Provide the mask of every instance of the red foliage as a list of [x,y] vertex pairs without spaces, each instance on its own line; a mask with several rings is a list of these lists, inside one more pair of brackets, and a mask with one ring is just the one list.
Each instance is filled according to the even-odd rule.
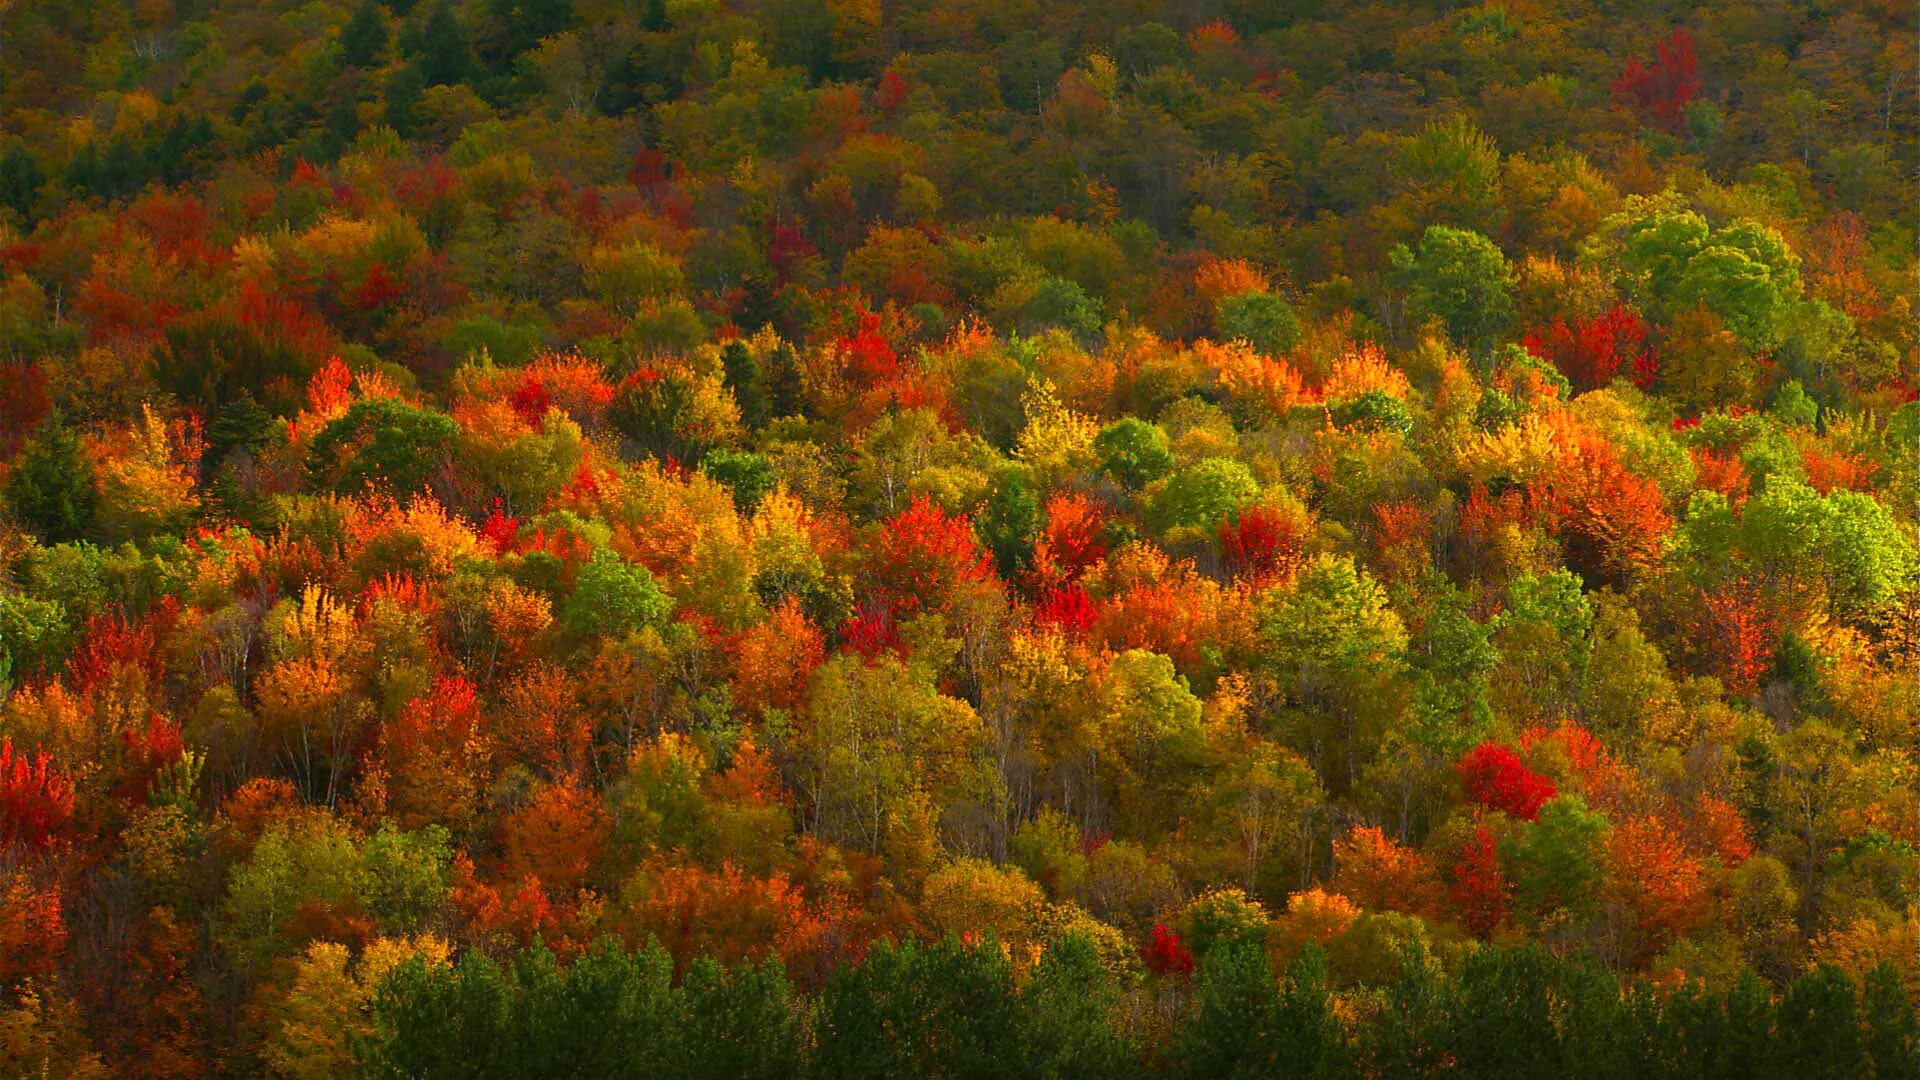
[[894,71],[890,70],[881,73],[875,95],[876,103],[883,113],[891,113],[905,103],[909,90],[906,81]]
[[1105,557],[1107,549],[1103,534],[1107,518],[1100,505],[1083,495],[1074,492],[1052,495],[1046,506],[1046,525],[1034,551],[1034,575],[1040,581],[1071,581]]
[[1142,960],[1146,967],[1155,974],[1186,978],[1191,977],[1195,969],[1195,960],[1191,952],[1184,946],[1178,933],[1169,929],[1165,924],[1158,923],[1153,927],[1151,940],[1142,951]]
[[515,550],[521,522],[518,517],[505,514],[500,501],[496,499],[489,509],[488,515],[477,531],[478,538],[498,555],[505,555]]
[[1465,926],[1478,937],[1485,938],[1505,920],[1510,885],[1499,863],[1494,835],[1486,826],[1480,825],[1459,855],[1454,867],[1454,879],[1449,895]]
[[1034,623],[1040,626],[1055,626],[1072,636],[1084,636],[1092,629],[1098,613],[1085,588],[1076,582],[1048,590],[1034,608]]
[[321,314],[311,306],[281,291],[274,291],[249,278],[242,283],[236,298],[236,315],[240,325],[257,332],[269,340],[283,344],[301,356],[315,362],[332,351],[336,339]]
[[529,373],[517,389],[509,396],[509,404],[521,420],[537,430],[544,430],[545,416],[552,403],[550,396],[541,380]]
[[897,635],[893,619],[885,607],[869,606],[843,623],[839,631],[844,650],[873,660],[884,653],[905,654],[905,645]]
[[10,739],[0,739],[0,846],[22,844],[30,848],[45,848],[54,842],[71,818],[74,807],[74,787],[68,779],[53,768],[46,753],[16,753]]
[[1218,529],[1218,538],[1230,568],[1237,575],[1247,576],[1257,582],[1288,578],[1298,569],[1304,559],[1304,545],[1313,528],[1310,519],[1303,513],[1284,513],[1271,507],[1255,505],[1233,518],[1223,519]]
[[403,287],[388,270],[385,265],[376,263],[369,267],[364,278],[354,292],[352,303],[358,309],[364,311],[374,311],[387,307],[403,295]]
[[10,453],[23,443],[51,410],[51,399],[48,389],[46,369],[37,361],[0,361],[0,452]]
[[1524,347],[1537,358],[1549,362],[1571,381],[1578,392],[1602,388],[1625,368],[1636,385],[1643,387],[1650,385],[1659,368],[1646,344],[1648,327],[1633,310],[1617,304],[1602,315],[1591,319],[1575,318],[1572,323],[1556,318],[1549,326],[1528,332],[1523,341]]
[[627,174],[628,181],[640,190],[642,194],[650,199],[657,199],[664,194],[672,179],[672,167],[664,152],[654,148],[644,147],[635,152],[632,165]]
[[880,317],[877,313],[863,309],[858,313],[856,327],[852,333],[838,337],[834,346],[844,357],[849,367],[862,374],[871,382],[883,382],[893,379],[899,372],[899,358],[880,332]]
[[1735,507],[1744,503],[1748,496],[1750,480],[1742,460],[1737,452],[1716,450],[1703,446],[1695,446],[1690,450],[1695,469],[1695,479],[1697,488],[1723,493]]
[[1518,758],[1509,746],[1488,741],[1465,753],[1456,766],[1468,797],[1480,805],[1503,811],[1513,817],[1528,821],[1536,820],[1542,805],[1555,796],[1556,788],[1552,781],[1531,771]]
[[157,253],[165,258],[188,264],[207,265],[218,261],[225,251],[208,240],[214,233],[213,223],[204,202],[190,195],[150,191],[128,206],[127,213],[150,237]]
[[459,186],[459,174],[438,155],[410,167],[401,173],[395,186],[395,191],[403,205],[417,212],[427,211],[451,197]]
[[815,256],[818,252],[797,223],[775,223],[772,228],[767,254],[769,262],[782,277],[788,274],[796,263]]
[[1631,106],[1644,117],[1671,131],[1680,130],[1685,106],[1701,93],[1702,85],[1698,70],[1698,59],[1690,33],[1684,28],[1677,28],[1667,40],[1656,45],[1656,57],[1651,66],[1631,57],[1611,88],[1615,98]]
[[121,778],[114,788],[114,794],[137,803],[145,800],[155,777],[160,771],[180,761],[185,750],[180,725],[154,714],[143,729],[126,731],[120,734],[125,753]]
[[870,565],[880,600],[896,615],[910,615],[922,610],[943,608],[961,587],[990,581],[994,577],[989,558],[977,541],[968,516],[951,515],[923,496],[881,526],[873,546]]
[[159,683],[164,665],[156,645],[171,629],[178,617],[180,605],[177,598],[168,596],[143,618],[131,622],[118,610],[96,614],[89,619],[82,640],[68,659],[68,680],[76,694],[84,695],[102,683],[131,672],[141,672],[149,686]]

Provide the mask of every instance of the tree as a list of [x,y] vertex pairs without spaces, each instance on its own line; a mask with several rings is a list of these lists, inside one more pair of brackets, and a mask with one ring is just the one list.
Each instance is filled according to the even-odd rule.
[[1538,818],[1541,808],[1555,796],[1555,786],[1550,779],[1535,774],[1519,761],[1510,747],[1491,742],[1484,742],[1463,756],[1457,766],[1465,792],[1470,799],[1484,806],[1502,811],[1520,820],[1533,821]]
[[352,17],[341,29],[339,40],[341,64],[349,68],[359,68],[371,66],[386,46],[388,33],[380,8],[379,0],[364,0]]
[[819,999],[813,1067],[815,1076],[926,1076],[983,1077],[1017,1071],[1023,1049],[1016,1040],[1021,1027],[1011,965],[998,948],[989,943],[970,946],[951,936],[935,945],[880,943],[861,964],[841,966],[829,979]]
[[1603,842],[1609,829],[1606,817],[1590,809],[1578,795],[1562,795],[1545,802],[1533,824],[1512,842],[1506,859],[1515,883],[1515,897],[1527,911],[1542,920],[1560,911],[1579,914],[1589,907],[1603,878]]
[[1166,434],[1159,426],[1129,415],[1102,429],[1095,439],[1094,448],[1100,459],[1102,470],[1129,488],[1136,490],[1163,476],[1171,469],[1173,461]]
[[308,448],[306,471],[312,482],[346,494],[358,493],[370,486],[396,496],[420,493],[449,459],[460,429],[450,417],[436,411],[409,406],[392,399],[365,399],[355,402],[344,415],[326,425]]
[[1471,231],[1436,225],[1427,227],[1414,250],[1399,244],[1391,254],[1391,261],[1406,293],[1408,314],[1416,325],[1432,317],[1442,320],[1454,342],[1483,354],[1510,323],[1514,312],[1511,296],[1513,272],[1504,254],[1487,238]]
[[1284,984],[1274,978],[1263,950],[1254,942],[1230,941],[1210,951],[1196,981],[1193,1005],[1174,1032],[1167,1057],[1175,1075],[1202,1077],[1270,1077],[1283,1069],[1306,1077],[1327,1078],[1348,1075],[1352,1059],[1340,1021],[1332,1011],[1324,953],[1311,947],[1290,965]]
[[1856,1077],[1867,1073],[1868,1060],[1859,1017],[1855,984],[1842,970],[1825,965],[1800,976],[1787,986],[1778,1006],[1776,1051],[1780,1065],[1798,1076],[1827,1078]]
[[1686,106],[1700,93],[1702,87],[1693,38],[1685,27],[1678,27],[1666,40],[1656,44],[1656,58],[1650,66],[1636,57],[1630,58],[1621,74],[1611,85],[1614,97],[1631,105],[1645,117],[1672,131],[1680,130]]
[[43,848],[58,839],[73,814],[75,793],[72,781],[53,768],[46,754],[16,752],[11,739],[0,739],[0,848],[20,844],[30,849]]
[[57,543],[81,539],[88,534],[94,518],[96,502],[96,486],[92,464],[82,452],[80,441],[74,431],[57,416],[48,420],[26,447],[14,471],[8,476],[5,491],[7,507],[16,519],[33,530],[46,542]]
[[40,192],[46,181],[46,177],[36,158],[20,143],[16,142],[9,146],[5,154],[0,156],[0,205],[10,209],[24,220],[31,220]]
[[1299,321],[1291,306],[1282,299],[1264,292],[1251,292],[1221,298],[1215,305],[1215,320],[1220,334],[1226,339],[1244,341],[1263,354],[1280,355],[1290,351],[1299,341],[1301,334]]
[[1115,1026],[1115,1011],[1121,1003],[1120,988],[1104,966],[1093,942],[1083,935],[1071,932],[1049,943],[1019,995],[1016,1044],[1023,1050],[1022,1075],[1041,1077],[1119,1078],[1132,1074],[1140,1047],[1136,1035]]
[[573,592],[561,609],[561,620],[584,638],[619,635],[661,624],[674,605],[644,566],[629,562],[605,549],[598,551],[581,569]]
[[1245,509],[1259,494],[1259,485],[1245,465],[1232,459],[1215,457],[1206,459],[1172,474],[1153,500],[1152,511],[1155,522],[1164,530],[1187,528],[1212,531],[1225,519]]
[[472,63],[472,56],[466,32],[459,23],[448,0],[441,0],[427,18],[417,51],[419,68],[426,87],[460,83],[468,76]]

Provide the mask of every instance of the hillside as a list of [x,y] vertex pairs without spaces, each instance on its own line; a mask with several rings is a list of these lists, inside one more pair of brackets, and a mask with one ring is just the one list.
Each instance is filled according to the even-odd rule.
[[1920,1074],[1920,345],[1915,306],[1920,120],[1912,8],[1891,3],[1191,3],[871,0],[26,0],[0,7],[0,1076],[1879,1076]]

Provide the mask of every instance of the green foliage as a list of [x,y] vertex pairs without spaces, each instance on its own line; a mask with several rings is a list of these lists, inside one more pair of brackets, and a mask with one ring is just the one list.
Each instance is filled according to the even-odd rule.
[[1192,1006],[1172,1035],[1167,1058],[1174,1074],[1195,1077],[1263,1077],[1281,1072],[1312,1078],[1334,1078],[1353,1074],[1351,1057],[1341,1023],[1333,1011],[1328,989],[1325,955],[1316,948],[1307,950],[1289,967],[1284,983],[1276,979],[1257,943],[1228,940],[1209,953],[1197,978]]
[[771,463],[762,455],[753,452],[718,449],[707,453],[701,460],[701,471],[724,484],[731,490],[736,507],[743,513],[750,514],[762,498],[773,490],[777,482],[777,477]]
[[1298,318],[1290,305],[1283,299],[1264,292],[1251,292],[1222,298],[1215,305],[1215,321],[1222,339],[1244,341],[1263,354],[1280,355],[1287,353],[1299,342],[1302,332]]
[[1414,250],[1400,244],[1392,253],[1391,262],[1406,291],[1408,316],[1416,325],[1430,318],[1440,319],[1455,342],[1478,353],[1486,350],[1513,319],[1514,311],[1511,296],[1513,273],[1506,256],[1487,238],[1471,231],[1436,225],[1427,227]]
[[616,636],[659,624],[672,609],[672,602],[645,567],[628,562],[610,551],[600,550],[581,568],[574,590],[560,612],[562,620],[581,636]]
[[28,443],[12,473],[7,477],[5,491],[6,506],[14,519],[37,534],[44,542],[57,543],[86,537],[93,523],[97,498],[92,466],[82,453],[76,432],[57,418],[44,425]]
[[1211,530],[1224,520],[1246,508],[1259,494],[1259,483],[1245,465],[1230,458],[1209,458],[1171,474],[1153,500],[1152,519],[1161,530],[1181,528]]
[[308,451],[306,470],[312,483],[343,493],[359,493],[370,487],[399,496],[421,493],[448,459],[460,430],[451,418],[432,410],[416,408],[391,399],[369,399],[356,402],[344,415],[328,424],[313,441]]
[[1166,475],[1171,469],[1173,460],[1166,434],[1159,426],[1136,417],[1127,416],[1102,429],[1096,437],[1094,447],[1104,472],[1131,489],[1138,489]]
[[970,948],[951,938],[935,945],[879,943],[862,963],[838,969],[822,991],[816,1016],[813,1076],[922,1076],[987,1077],[1014,1072],[1023,1053],[1016,1038],[1021,1028],[1011,966],[997,948]]

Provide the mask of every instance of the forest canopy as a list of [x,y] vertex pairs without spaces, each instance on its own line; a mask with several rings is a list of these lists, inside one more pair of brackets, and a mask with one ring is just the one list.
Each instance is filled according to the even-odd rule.
[[879,0],[27,0],[0,11],[0,1076],[1880,1076],[1920,1075],[1920,590],[1915,182],[1920,166],[1912,11],[1896,3],[1075,3]]

